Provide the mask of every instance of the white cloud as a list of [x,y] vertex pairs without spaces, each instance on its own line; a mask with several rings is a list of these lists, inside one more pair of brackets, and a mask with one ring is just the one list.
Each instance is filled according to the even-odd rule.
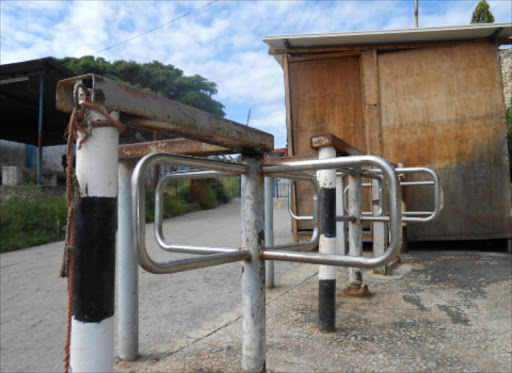
[[[218,93],[215,97],[227,106],[226,111],[244,124],[248,108],[252,108],[251,126],[272,132],[276,137],[276,146],[285,146],[286,140],[283,71],[274,59],[268,55],[266,46],[261,40],[262,36],[294,33],[317,33],[409,28],[414,26],[414,1],[219,1],[173,23],[121,45],[102,52],[101,56],[111,61],[119,59],[134,60],[141,63],[156,60],[182,69],[186,75],[199,74],[218,84]],[[70,56],[78,57],[107,48],[165,23],[207,3],[207,1],[3,1],[0,10],[1,64],[51,56],[59,57]],[[478,1],[432,1],[420,0],[420,26],[467,24]],[[509,1],[488,1],[497,22],[511,22],[512,12]]]

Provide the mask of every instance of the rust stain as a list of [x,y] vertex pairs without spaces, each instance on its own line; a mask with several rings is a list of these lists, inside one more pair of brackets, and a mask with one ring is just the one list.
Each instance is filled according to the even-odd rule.
[[362,282],[362,273],[359,271],[358,271],[356,273],[355,272],[356,278],[358,282]]
[[185,139],[173,139],[171,140],[165,140],[133,144],[119,146],[119,159],[140,158],[148,154],[158,152],[193,155],[201,156],[227,154],[230,154],[230,149],[223,147],[208,144],[197,141]]
[[343,294],[349,296],[355,297],[368,298],[372,297],[375,293],[370,292],[367,285],[360,286],[358,285],[351,284],[343,290]]
[[323,147],[330,146],[334,147],[338,156],[355,155],[360,155],[364,154],[363,152],[349,144],[343,140],[334,135],[330,133],[329,134],[319,135],[312,136],[310,141],[311,145],[311,148],[316,149]]
[[262,230],[258,232],[257,238],[257,242],[259,246],[264,246],[265,241],[264,236],[264,231]]

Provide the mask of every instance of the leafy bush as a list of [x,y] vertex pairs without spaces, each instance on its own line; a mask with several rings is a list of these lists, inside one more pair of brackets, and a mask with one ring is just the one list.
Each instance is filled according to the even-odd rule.
[[[9,200],[0,202],[0,252],[4,252],[65,239],[65,228],[67,217],[67,204],[64,196],[54,197],[49,197],[42,193],[33,192],[26,198],[13,198]],[[190,201],[190,181],[184,180],[178,184],[178,197],[164,194],[163,210],[164,218],[180,215],[200,208],[199,204]],[[216,179],[210,179],[208,186],[208,205],[204,208],[212,208],[228,201],[222,182]],[[146,222],[154,222],[154,191],[147,187],[145,192],[146,206]]]
[[[185,207],[177,198],[164,193],[163,206],[163,217],[166,218],[183,214],[190,210]],[[145,191],[146,211],[145,209],[146,222],[154,222],[155,205],[154,196],[154,191],[148,188],[147,187]]]
[[45,243],[64,239],[65,234],[64,229],[66,224],[67,212],[66,201],[64,197],[50,197],[40,194],[28,200],[21,199],[16,197],[9,200],[0,202],[0,252],[8,251]]

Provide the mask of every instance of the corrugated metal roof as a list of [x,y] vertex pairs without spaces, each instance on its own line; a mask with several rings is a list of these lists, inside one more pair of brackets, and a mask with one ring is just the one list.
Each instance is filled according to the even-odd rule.
[[[463,41],[485,39],[493,37],[502,40],[508,39],[512,41],[512,23],[492,23],[488,24],[478,24],[458,26],[407,29],[395,30],[365,31],[341,33],[308,34],[296,35],[264,36],[263,41],[272,49],[305,48],[313,48],[337,46],[355,46],[409,43],[446,42],[455,41]],[[280,62],[277,54],[276,59]]]

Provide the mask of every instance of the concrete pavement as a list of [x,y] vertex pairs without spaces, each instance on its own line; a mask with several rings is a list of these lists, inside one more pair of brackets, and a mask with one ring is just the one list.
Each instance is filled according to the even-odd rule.
[[[276,372],[510,372],[512,368],[512,279],[511,254],[457,251],[420,252],[403,255],[403,263],[388,277],[373,275],[371,271],[364,271],[365,281],[376,294],[370,298],[353,298],[342,294],[341,289],[348,281],[348,270],[344,268],[338,270],[337,320],[335,333],[321,333],[317,328],[318,290],[317,266],[305,265],[296,270],[296,276],[284,277],[277,288],[267,292],[267,371]],[[181,341],[150,349],[137,362],[119,362],[116,366],[117,372],[241,372],[242,338],[241,319],[233,317],[213,333],[188,344]]]
[[[67,298],[67,280],[58,277],[62,256],[63,242],[57,242],[0,255],[0,295],[1,299],[0,318],[0,372],[57,372],[63,369]],[[219,317],[238,308],[241,300],[241,263],[232,263],[224,265],[170,275],[153,275],[139,269],[140,337],[140,348],[142,352],[154,346],[163,345],[177,338],[193,341],[200,329],[209,333]],[[236,199],[213,210],[198,211],[166,220],[164,224],[164,232],[167,239],[177,243],[238,246],[240,242],[240,202]],[[276,242],[282,242],[290,237],[290,221],[285,202],[276,199],[275,220]],[[149,236],[147,240],[148,249],[156,258],[170,258],[184,255],[172,254],[157,249],[152,233],[152,226],[146,228]],[[276,281],[298,265],[286,264],[276,268]]]
[[[317,328],[318,266],[276,262],[276,288],[267,291],[267,370],[278,372],[317,371],[382,371],[386,372],[469,371],[512,372],[512,256],[505,253],[446,251],[442,244],[437,244],[434,251],[416,251],[403,256],[403,263],[388,277],[374,275],[369,271],[364,271],[365,281],[376,294],[370,299],[344,297],[341,292],[348,279],[347,268],[338,268],[337,329],[335,333],[323,334]],[[240,263],[231,264],[170,275],[152,275],[140,270],[140,336],[141,358],[134,362],[116,362],[116,372],[212,371],[235,372],[241,371]],[[63,369],[66,305],[66,281],[58,278],[63,243],[59,242],[1,255],[0,372],[57,372]],[[237,246],[240,238],[240,204],[235,200],[216,209],[196,212],[170,219],[165,224],[165,235],[169,240],[181,243]],[[291,240],[290,222],[285,202],[275,212],[276,244]],[[155,249],[153,238],[148,238],[148,246],[154,255],[161,258],[172,255]]]

